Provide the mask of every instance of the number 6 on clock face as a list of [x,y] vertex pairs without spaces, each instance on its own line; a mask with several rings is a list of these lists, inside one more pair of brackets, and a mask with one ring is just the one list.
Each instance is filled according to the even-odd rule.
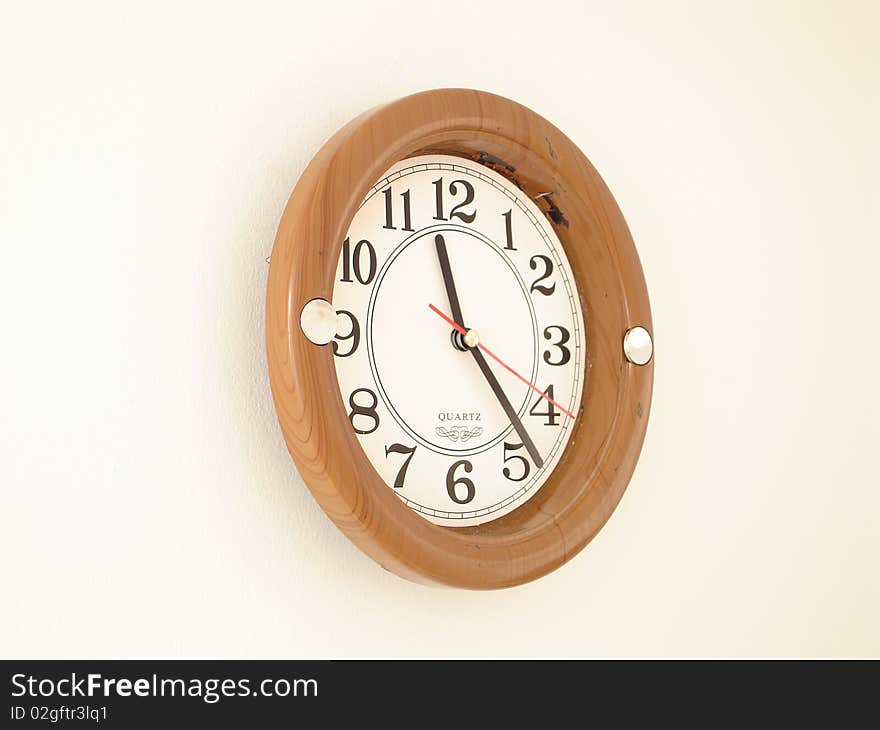
[[552,474],[567,443],[582,400],[585,364],[585,329],[579,294],[562,246],[539,208],[515,185],[489,168],[461,158],[431,155],[399,161],[376,182],[354,217],[342,246],[333,293],[333,306],[342,324],[332,347],[341,397],[363,451],[384,482],[408,506],[429,521],[451,527],[473,526],[500,518],[532,498]]

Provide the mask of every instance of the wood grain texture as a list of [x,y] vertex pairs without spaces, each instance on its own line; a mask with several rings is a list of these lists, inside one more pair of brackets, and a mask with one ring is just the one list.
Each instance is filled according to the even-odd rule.
[[[628,484],[640,452],[648,420],[653,382],[653,361],[641,367],[630,364],[622,352],[622,339],[628,328],[640,325],[653,332],[649,300],[639,259],[625,220],[605,183],[581,151],[559,130],[534,112],[508,99],[474,90],[446,89],[419,93],[366,112],[338,131],[320,150],[300,178],[283,213],[271,258],[267,296],[266,335],[270,381],[278,418],[292,458],[313,495],[335,524],[360,548],[387,569],[412,580],[478,589],[509,587],[543,576],[578,553],[607,521]],[[451,154],[475,160],[508,177],[531,196],[550,193],[538,200],[562,243],[576,279],[585,319],[587,359],[582,405],[571,438],[554,473],[536,495],[517,510],[493,522],[470,528],[450,528],[434,525],[409,509],[383,482],[365,456],[350,425],[337,383],[331,348],[312,345],[300,331],[299,316],[304,303],[318,296],[331,301],[337,262],[349,224],[368,190],[393,163],[405,158],[430,153]]]

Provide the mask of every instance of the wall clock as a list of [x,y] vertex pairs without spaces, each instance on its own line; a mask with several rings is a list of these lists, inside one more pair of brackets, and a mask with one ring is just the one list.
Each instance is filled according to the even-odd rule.
[[500,588],[536,579],[570,559],[598,532],[619,502],[636,464],[647,426],[653,379],[651,311],[643,274],[629,230],[608,188],[580,150],[545,118],[514,102],[482,91],[443,89],[416,94],[367,112],[337,132],[321,149],[300,178],[283,213],[271,257],[267,299],[267,353],[272,392],[283,435],[300,474],[327,515],[359,547],[387,569],[412,580],[471,588]]

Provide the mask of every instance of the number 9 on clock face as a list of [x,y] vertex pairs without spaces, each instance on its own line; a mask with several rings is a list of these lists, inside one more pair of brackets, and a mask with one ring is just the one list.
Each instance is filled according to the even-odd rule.
[[494,520],[523,505],[542,488],[560,461],[579,412],[585,373],[585,330],[579,295],[563,247],[543,213],[515,184],[483,165],[459,157],[427,156],[406,159],[393,166],[372,188],[355,215],[342,246],[332,297],[339,327],[332,348],[340,394],[351,425],[364,452],[389,489],[426,520],[450,527],[472,526]]

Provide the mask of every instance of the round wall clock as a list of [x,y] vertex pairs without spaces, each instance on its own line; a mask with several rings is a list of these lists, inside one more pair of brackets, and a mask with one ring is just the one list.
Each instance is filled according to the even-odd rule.
[[271,259],[267,299],[267,350],[271,386],[279,422],[296,467],[323,510],[350,539],[385,568],[412,580],[471,588],[500,588],[536,579],[570,559],[600,530],[621,498],[638,459],[648,420],[653,377],[651,312],[642,270],[626,222],[602,179],[579,149],[547,120],[515,102],[483,92],[452,89],[415,94],[367,112],[337,132],[316,155],[296,185],[281,220]]

